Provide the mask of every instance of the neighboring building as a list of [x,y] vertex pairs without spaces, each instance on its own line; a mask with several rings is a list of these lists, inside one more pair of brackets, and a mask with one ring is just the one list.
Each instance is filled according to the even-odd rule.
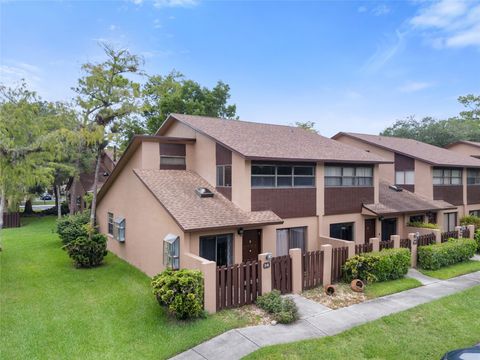
[[319,249],[323,238],[331,237],[351,240],[361,244],[376,234],[374,225],[379,217],[375,213],[362,214],[364,204],[379,204],[379,165],[390,162],[377,154],[369,153],[296,127],[264,124],[204,117],[171,114],[155,136],[135,136],[118,162],[116,167],[98,194],[97,220],[101,232],[109,235],[108,249],[150,275],[157,273],[168,265],[174,267],[189,267],[190,253],[215,262],[219,265],[228,265],[257,259],[259,253],[270,252],[275,256],[286,255],[290,248]]
[[452,151],[454,151],[464,155],[475,157],[480,159],[480,142],[466,141],[458,141],[453,143],[446,146],[446,148]]
[[[67,200],[69,205],[70,213],[76,213],[85,210],[86,206],[83,196],[88,193],[93,191],[94,177],[95,176],[94,171],[79,174],[79,176],[70,178],[66,188],[67,194]],[[116,160],[116,154],[108,150],[105,150],[101,158],[98,182],[98,191],[115,168]],[[94,164],[92,168],[95,168]]]
[[[433,208],[426,211],[416,211],[420,198],[414,205],[412,198],[403,205],[403,216],[382,214],[382,227],[391,231],[398,223],[402,224],[413,220],[423,220],[436,223],[445,231],[452,231],[459,223],[459,219],[466,214],[480,214],[480,160],[466,155],[410,139],[372,135],[340,132],[333,139],[383,157],[393,163],[380,165],[380,178],[387,183],[406,190],[405,194],[414,194],[438,206],[437,211]],[[405,226],[401,226],[394,230],[405,237]],[[382,204],[382,189],[380,195]]]

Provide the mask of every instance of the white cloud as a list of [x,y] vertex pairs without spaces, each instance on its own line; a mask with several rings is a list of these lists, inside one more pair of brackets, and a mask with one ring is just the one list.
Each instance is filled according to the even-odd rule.
[[424,82],[413,81],[409,81],[397,89],[400,91],[404,93],[410,93],[420,91],[428,88],[434,85],[432,83]]
[[41,81],[40,70],[38,67],[27,63],[19,62],[12,62],[12,65],[0,65],[0,77],[5,85],[11,86],[23,79],[29,84],[35,87]]
[[413,29],[422,31],[422,35],[427,39],[431,46],[438,49],[443,48],[455,47],[480,46],[480,6],[478,2],[466,1],[441,0],[434,3],[429,3],[418,11],[417,15],[412,18],[409,22]]
[[154,0],[153,4],[156,8],[175,7],[193,7],[197,5],[198,5],[198,0]]
[[371,10],[372,14],[376,16],[380,16],[388,14],[391,10],[388,6],[384,4],[380,4]]
[[361,70],[365,71],[370,72],[378,70],[391,60],[392,58],[404,48],[405,44],[405,34],[397,30],[394,38],[390,40],[385,44],[380,46],[374,54],[369,58]]
[[143,2],[143,0],[131,0],[133,4],[134,3],[136,5],[141,5]]
[[162,27],[162,24],[161,24],[159,19],[155,19],[153,23],[153,27],[156,29],[158,29]]

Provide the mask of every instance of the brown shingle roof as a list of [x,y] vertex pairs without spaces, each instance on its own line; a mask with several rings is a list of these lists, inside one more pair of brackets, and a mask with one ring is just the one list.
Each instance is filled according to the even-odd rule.
[[[204,179],[194,172],[181,170],[134,169],[134,172],[184,231],[189,231],[255,225],[262,225],[278,223],[283,223],[282,219],[271,211],[246,212],[239,208],[219,193]],[[197,195],[195,190],[200,187],[208,188],[215,196],[202,198]]]
[[374,163],[388,163],[389,161],[377,155],[362,151],[357,148],[337,142],[333,140],[297,127],[230,120],[208,117],[177,114],[171,114],[166,121],[158,131],[157,135],[164,135],[170,124],[176,120],[183,123],[197,131],[210,137],[230,149],[249,159],[293,160]]
[[332,137],[336,139],[343,135],[360,140],[379,147],[394,151],[401,154],[412,157],[437,166],[453,166],[480,167],[480,160],[445,149],[415,140],[396,137],[382,136],[366,134],[351,133],[345,132],[341,132]]
[[455,206],[444,201],[440,200],[430,200],[424,197],[405,190],[401,191],[397,191],[391,188],[387,182],[381,181],[379,188],[379,203],[375,204],[364,204],[363,206],[367,209],[379,215],[408,213],[434,211],[455,208]]

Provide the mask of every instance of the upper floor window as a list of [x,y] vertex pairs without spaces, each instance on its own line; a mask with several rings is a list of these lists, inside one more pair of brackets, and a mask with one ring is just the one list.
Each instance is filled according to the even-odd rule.
[[217,165],[216,184],[217,187],[231,187],[232,185],[232,169],[231,165]]
[[462,170],[460,169],[438,168],[433,170],[433,185],[462,185]]
[[373,186],[373,167],[357,166],[325,166],[325,186],[327,187],[346,186],[344,187],[365,186]]
[[258,188],[273,188],[278,187],[278,188],[301,187],[315,187],[315,166],[295,165],[252,165],[251,186]]
[[395,176],[395,183],[398,185],[414,185],[415,183],[414,171],[412,170],[410,171],[396,171]]
[[480,185],[480,169],[469,169],[467,175],[467,184],[470,185]]

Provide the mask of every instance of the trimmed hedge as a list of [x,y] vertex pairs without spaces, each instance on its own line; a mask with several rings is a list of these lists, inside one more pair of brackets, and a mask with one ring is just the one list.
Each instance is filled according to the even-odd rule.
[[278,290],[274,290],[266,294],[258,297],[257,296],[256,302],[257,306],[258,306],[267,312],[273,315],[273,317],[276,321],[280,323],[287,324],[295,321],[298,317],[298,310],[296,305],[293,300],[285,297],[282,298],[280,293]]
[[434,229],[438,229],[438,225],[434,223],[418,222],[409,222],[407,225],[407,226],[421,228]]
[[398,249],[386,249],[379,252],[363,253],[350,258],[345,264],[343,268],[344,279],[349,282],[356,278],[370,283],[398,279],[404,276],[408,271],[411,261],[410,250],[403,248]]
[[422,269],[429,270],[434,270],[468,260],[474,255],[477,249],[477,244],[475,240],[461,238],[463,239],[450,239],[446,242],[439,244],[433,244],[431,245],[418,247],[418,264]]
[[479,217],[472,215],[468,215],[463,217],[460,219],[460,225],[465,226],[469,225],[473,225],[477,228],[480,228],[480,217]]
[[97,266],[103,263],[103,259],[107,254],[106,246],[107,240],[106,236],[102,234],[97,233],[92,235],[91,239],[86,236],[82,236],[66,244],[64,247],[71,259],[73,259],[75,267],[80,268],[89,268]]
[[56,225],[56,230],[63,244],[67,244],[81,237],[88,237],[88,229],[87,225],[89,222],[90,215],[88,211],[87,211],[73,215],[69,215],[57,220]]
[[204,315],[203,307],[204,293],[204,289],[203,274],[197,270],[184,269],[175,271],[168,269],[153,277],[151,284],[153,288],[153,293],[156,297],[160,305],[166,307],[168,311],[178,319],[182,320],[199,317]]

